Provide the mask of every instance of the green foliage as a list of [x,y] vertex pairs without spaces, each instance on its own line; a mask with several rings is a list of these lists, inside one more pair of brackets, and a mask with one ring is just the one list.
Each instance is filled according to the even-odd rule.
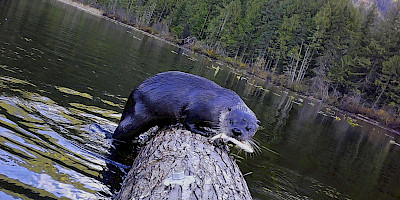
[[349,1],[345,0],[340,0],[336,1],[331,1],[326,4],[315,17],[315,21],[317,28],[315,35],[319,48],[318,59],[322,61],[319,63],[320,67],[326,67],[329,72],[327,78],[334,83],[332,87],[340,88],[343,92],[348,92],[348,89],[351,84],[349,66],[354,65],[355,59],[354,51],[358,44],[360,25],[360,20],[357,11]]
[[[308,84],[309,92],[324,99],[340,98],[346,95],[362,96],[367,104],[378,106],[391,105],[390,109],[396,109],[400,112],[399,106],[400,102],[399,68],[400,42],[400,0],[385,4],[385,13],[379,13],[377,6],[365,7],[365,3],[355,7],[352,0],[225,0],[221,1],[213,0],[194,1],[186,0],[80,0],[86,3],[102,8],[110,15],[142,28],[150,27],[154,30],[153,26],[161,23],[168,28],[167,37],[180,41],[187,37],[196,37],[201,44],[192,45],[196,50],[214,58],[224,57],[227,62],[254,71],[264,74],[275,74],[273,80],[294,88],[301,86],[301,91],[306,91],[304,84]],[[298,85],[289,85],[294,83]]]
[[388,101],[392,103],[394,102],[398,105],[396,106],[391,105],[393,106],[391,107],[396,107],[398,108],[400,104],[400,55],[394,55],[394,56],[388,59],[382,63],[382,72],[378,78],[376,80],[376,85],[379,86],[384,93],[383,95]]

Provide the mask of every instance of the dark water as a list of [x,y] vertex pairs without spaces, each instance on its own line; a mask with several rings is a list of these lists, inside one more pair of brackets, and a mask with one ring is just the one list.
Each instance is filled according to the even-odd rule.
[[[148,77],[156,73],[169,70],[178,70],[203,76],[237,92],[256,113],[265,128],[257,133],[256,138],[260,142],[261,153],[250,155],[239,154],[242,173],[250,173],[245,176],[254,199],[400,199],[400,142],[398,136],[361,120],[354,121],[322,105],[286,92],[254,78],[239,79],[238,74],[223,66],[216,74],[217,64],[99,17],[92,16],[74,8],[52,0],[0,0],[0,199],[106,199],[111,197],[120,183],[123,169],[129,164],[129,158],[118,162],[108,159],[111,149],[111,141],[107,138],[115,129],[126,98],[134,87]],[[252,84],[261,85],[263,89],[257,88]]]

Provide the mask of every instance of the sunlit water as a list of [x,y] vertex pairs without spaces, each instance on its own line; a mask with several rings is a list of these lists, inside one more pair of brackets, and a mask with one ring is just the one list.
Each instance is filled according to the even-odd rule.
[[237,92],[256,113],[264,127],[256,135],[261,151],[253,155],[239,154],[240,168],[244,174],[254,199],[400,199],[400,152],[398,136],[361,120],[353,121],[343,114],[306,99],[272,86],[260,80],[252,78],[245,79],[231,69],[223,66],[217,71],[218,64],[144,35],[105,19],[91,15],[56,1],[44,0],[0,0],[0,199],[108,199],[118,190],[125,171],[129,170],[131,158],[111,159],[110,154],[113,149],[109,138],[116,126],[127,97],[133,88],[148,77],[159,72],[170,70],[179,70],[203,76]]

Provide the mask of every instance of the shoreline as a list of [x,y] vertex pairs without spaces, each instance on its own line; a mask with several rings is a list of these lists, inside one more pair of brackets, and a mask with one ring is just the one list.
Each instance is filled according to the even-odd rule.
[[[157,35],[144,31],[131,25],[126,24],[122,22],[111,18],[105,15],[105,12],[101,10],[82,3],[74,0],[54,0],[64,4],[72,6],[88,13],[105,19],[127,28],[128,28],[160,41],[165,42],[170,45],[186,51],[189,51],[196,55],[199,55],[213,61],[217,61],[230,68],[240,70],[238,67],[219,59],[212,58],[206,55],[197,52],[191,49],[175,43],[161,37]],[[355,119],[363,121],[374,125],[385,130],[392,132],[396,134],[400,135],[400,130],[395,129],[390,127],[391,126],[386,125],[379,121],[371,118],[371,116],[367,116],[356,112],[349,111],[334,105],[329,104],[320,99],[318,99],[312,96],[304,94],[301,92],[296,92],[291,89],[284,86],[280,86],[273,81],[270,83],[276,86],[285,88],[299,96],[301,96],[310,100],[318,102],[322,102],[325,106],[340,112],[345,113]],[[244,69],[248,76],[252,76],[263,79],[263,80],[267,80],[267,78],[251,73],[248,69]]]
[[163,38],[158,36],[139,29],[133,26],[124,23],[120,21],[116,20],[104,15],[105,13],[104,11],[96,8],[94,8],[88,5],[83,4],[83,3],[72,0],[54,0],[68,5],[69,5],[86,12],[110,21],[127,28],[132,29],[145,35],[153,38],[167,43],[172,46],[174,46],[178,48],[183,49],[187,51],[190,51],[196,54],[193,50],[187,48],[167,40]]
[[103,16],[104,12],[104,11],[94,8],[88,5],[83,4],[83,3],[71,0],[55,0],[62,3],[69,5],[84,11],[97,16]]

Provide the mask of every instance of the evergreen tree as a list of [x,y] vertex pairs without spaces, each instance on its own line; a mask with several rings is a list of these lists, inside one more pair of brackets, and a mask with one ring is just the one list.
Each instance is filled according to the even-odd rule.
[[329,99],[329,90],[337,90],[343,93],[347,93],[352,85],[352,82],[349,78],[349,71],[350,67],[355,65],[353,57],[355,49],[359,46],[360,30],[360,19],[357,11],[349,0],[338,0],[336,1],[329,1],[318,13],[315,17],[315,21],[317,29],[315,35],[316,46],[318,55],[317,59],[317,65],[314,71],[317,72],[314,83],[320,90],[322,99]]

